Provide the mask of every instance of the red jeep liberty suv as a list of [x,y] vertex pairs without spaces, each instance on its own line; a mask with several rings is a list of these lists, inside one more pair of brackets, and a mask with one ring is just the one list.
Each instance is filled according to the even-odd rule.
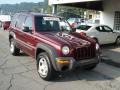
[[51,80],[54,76],[52,75],[57,75],[54,73],[59,72],[68,71],[73,69],[76,67],[85,67],[85,69],[90,70],[96,67],[96,66],[99,62],[100,58],[99,51],[99,45],[93,40],[87,36],[81,35],[80,34],[73,31],[67,22],[67,21],[60,19],[61,18],[56,16],[50,15],[37,13],[27,12],[29,13],[21,12],[23,13],[19,13],[15,14],[11,22],[9,33],[10,50],[12,55],[19,55],[20,51],[20,50],[31,56],[35,58],[37,63],[37,69],[39,74],[42,79],[47,80]]

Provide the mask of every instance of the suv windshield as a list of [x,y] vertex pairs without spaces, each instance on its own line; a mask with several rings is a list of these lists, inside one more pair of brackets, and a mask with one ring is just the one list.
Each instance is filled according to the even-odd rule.
[[72,30],[70,26],[67,21],[63,20],[60,21],[60,26],[63,32],[64,31],[71,32]]
[[60,18],[48,17],[44,17],[36,16],[35,19],[35,25],[36,31],[41,32],[46,32],[55,31],[59,31],[60,30],[59,19]]
[[87,31],[90,27],[91,29],[91,26],[85,25],[79,25],[81,26],[77,27],[77,29],[83,30]]
[[62,20],[58,19],[60,18],[52,17],[44,17],[36,16],[35,19],[35,27],[36,31],[41,32],[49,32],[53,31],[54,32],[58,32],[62,30],[63,28],[64,30],[65,31],[70,31],[71,29],[69,25],[66,21]]

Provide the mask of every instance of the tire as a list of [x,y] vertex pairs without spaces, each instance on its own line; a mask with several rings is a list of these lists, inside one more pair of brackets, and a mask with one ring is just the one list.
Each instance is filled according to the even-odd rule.
[[115,41],[116,45],[118,45],[119,47],[120,43],[120,37],[117,37],[116,42]]
[[19,55],[20,51],[20,49],[16,47],[13,37],[12,39],[11,37],[10,42],[10,50],[11,54],[15,56]]
[[47,81],[52,80],[55,74],[55,71],[50,61],[49,55],[47,53],[43,52],[44,53],[40,53],[37,57],[37,70],[39,75],[42,79]]
[[92,69],[96,68],[97,64],[95,64],[85,67],[85,70],[94,70]]

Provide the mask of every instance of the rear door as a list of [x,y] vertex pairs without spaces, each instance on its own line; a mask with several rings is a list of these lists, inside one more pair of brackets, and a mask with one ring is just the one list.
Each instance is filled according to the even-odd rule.
[[117,36],[116,35],[111,28],[107,26],[103,26],[105,32],[107,33],[107,37],[106,37],[108,41],[108,43],[114,43],[116,39]]
[[23,51],[25,50],[25,43],[23,42],[24,38],[24,32],[22,31],[23,27],[23,22],[25,21],[26,17],[27,16],[21,14],[16,18],[15,29],[14,27],[15,30],[14,31],[16,35],[16,39],[18,47]]

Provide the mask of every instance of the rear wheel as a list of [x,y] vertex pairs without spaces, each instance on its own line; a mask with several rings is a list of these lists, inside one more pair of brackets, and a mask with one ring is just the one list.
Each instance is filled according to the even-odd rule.
[[52,65],[50,61],[49,55],[48,54],[44,52],[45,53],[40,53],[37,57],[37,69],[40,76],[43,80],[47,80],[48,81],[52,79],[53,79],[53,74],[54,76],[55,72]]
[[16,47],[13,37],[12,39],[11,37],[10,42],[10,50],[11,54],[15,56],[18,55],[19,55],[20,51],[20,49]]
[[116,41],[116,45],[120,45],[120,37],[117,37]]

